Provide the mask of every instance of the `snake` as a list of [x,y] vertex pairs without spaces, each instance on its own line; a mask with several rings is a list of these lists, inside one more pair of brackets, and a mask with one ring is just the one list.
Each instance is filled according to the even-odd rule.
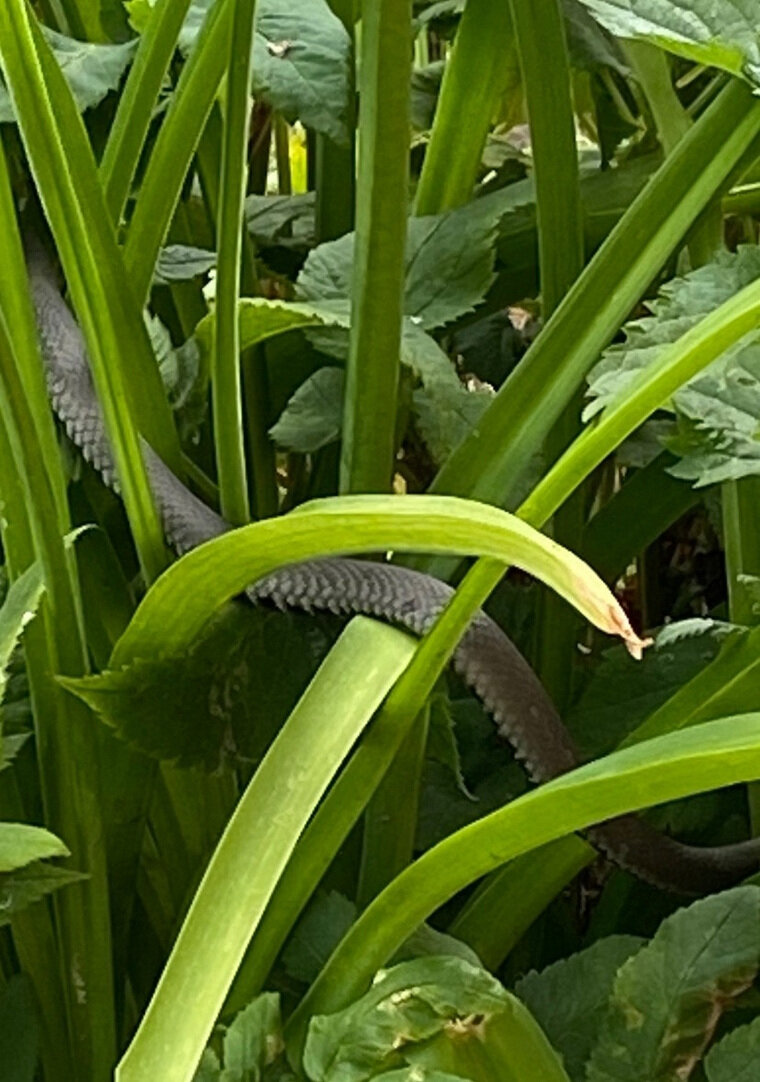
[[[533,783],[541,784],[580,766],[583,758],[539,678],[501,627],[481,609],[474,617],[453,655],[453,667],[482,703]],[[453,594],[452,586],[424,572],[391,563],[344,557],[327,557],[285,566],[249,585],[244,594],[253,604],[270,603],[284,610],[325,611],[348,616],[358,614],[378,618],[421,637],[429,630]],[[28,275],[51,406],[69,437],[110,488],[118,492],[118,478],[102,412],[92,380],[86,345],[80,328],[61,291],[57,268],[40,238],[27,236],[25,243]],[[596,825],[585,832],[587,839],[613,863],[658,888],[684,895],[696,896],[728,888],[760,869],[760,838],[728,845],[703,847],[685,844],[659,831],[644,819],[629,813]],[[226,521],[187,487],[142,439],[146,471],[167,541],[179,555],[231,529]]]

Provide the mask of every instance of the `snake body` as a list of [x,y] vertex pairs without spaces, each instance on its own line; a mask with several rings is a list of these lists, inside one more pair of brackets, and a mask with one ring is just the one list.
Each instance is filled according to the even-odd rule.
[[[533,781],[544,782],[576,767],[581,760],[576,746],[536,675],[501,628],[483,612],[478,612],[453,657],[455,668],[483,703]],[[393,565],[346,558],[325,558],[288,566],[251,585],[245,593],[253,603],[270,602],[284,609],[319,610],[377,617],[421,636],[428,630],[453,593],[449,585],[424,573]],[[114,462],[92,381],[83,336],[59,289],[56,271],[41,243],[35,238],[26,245],[29,275],[52,406],[73,442],[110,487],[118,490]],[[756,871],[760,865],[760,839],[729,846],[705,848],[688,846],[659,833],[642,819],[629,815],[600,824],[588,832],[589,839],[619,865],[657,886],[681,893],[698,894],[726,888]],[[227,523],[184,486],[148,445],[144,444],[146,468],[167,539],[180,554],[230,529]]]

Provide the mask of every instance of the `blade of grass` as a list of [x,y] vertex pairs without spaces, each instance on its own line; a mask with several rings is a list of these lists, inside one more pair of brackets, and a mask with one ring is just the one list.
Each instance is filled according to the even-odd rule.
[[230,0],[219,0],[209,10],[194,49],[185,63],[148,164],[130,224],[124,250],[124,259],[135,296],[141,304],[147,298],[160,248],[168,231],[172,215],[178,203],[182,187],[204,127],[219,89],[224,72],[232,10]]
[[411,0],[366,0],[362,14],[362,55],[360,73],[361,106],[358,137],[360,146],[350,344],[346,373],[340,482],[341,492],[389,491],[393,472],[404,280],[404,256],[408,199],[411,43]]
[[330,1013],[345,1006],[364,991],[373,975],[402,943],[436,908],[499,864],[591,824],[654,804],[752,779],[760,773],[760,715],[754,714],[714,722],[615,753],[556,779],[452,835],[428,851],[389,886],[357,920],[332,955],[285,1028],[288,1054],[292,1064],[298,1065],[310,1016]]
[[137,169],[156,103],[175,50],[180,30],[191,0],[160,0],[152,10],[146,27],[143,33],[126,83],[122,91],[100,165],[100,176],[111,221],[116,228],[120,223]]
[[240,959],[303,827],[336,770],[414,650],[413,640],[389,627],[381,635],[371,622],[358,618],[347,627],[274,742],[237,807],[207,869],[149,1007],[134,1038],[115,1072],[116,1082],[136,1082],[153,1077],[169,1082],[190,1082]]
[[[10,0],[0,8],[0,59],[39,194],[56,241],[87,345],[127,511],[141,563],[149,580],[166,564],[163,533],[153,501],[132,417],[139,411],[144,432],[149,441],[175,465],[179,462],[174,430],[143,321],[134,304],[108,218],[88,139],[70,90],[25,0]],[[126,380],[126,372],[136,369],[141,378]]]
[[334,239],[353,230],[354,226],[356,128],[355,45],[355,0],[330,0],[331,9],[341,20],[350,38],[350,50],[347,124],[349,131],[349,146],[342,147],[320,133],[316,134],[316,150],[315,238],[318,244]]

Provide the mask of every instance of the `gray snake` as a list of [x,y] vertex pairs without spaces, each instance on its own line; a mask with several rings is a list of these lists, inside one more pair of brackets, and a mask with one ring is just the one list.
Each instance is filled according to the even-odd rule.
[[[482,702],[534,782],[544,782],[577,766],[581,758],[568,732],[538,678],[502,629],[483,612],[478,612],[453,656],[455,668]],[[426,574],[399,566],[347,558],[324,558],[285,567],[251,585],[245,593],[252,602],[269,601],[280,607],[374,616],[421,635],[429,628],[452,594],[452,587]],[[101,411],[92,383],[83,336],[60,291],[55,270],[39,240],[27,242],[28,267],[51,403],[69,436],[110,487],[119,488]],[[659,833],[645,821],[630,814],[598,825],[588,832],[589,839],[619,865],[655,885],[681,893],[698,894],[726,888],[758,870],[760,863],[760,838],[722,847],[703,848],[686,845]],[[144,450],[147,471],[168,541],[180,554],[230,529],[226,522],[185,487],[145,443]]]

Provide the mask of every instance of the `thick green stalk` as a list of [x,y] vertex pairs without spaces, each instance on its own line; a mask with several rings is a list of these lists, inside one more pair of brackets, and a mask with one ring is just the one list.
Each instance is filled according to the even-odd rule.
[[143,179],[125,245],[124,256],[135,296],[143,304],[148,295],[158,254],[167,232],[195,151],[224,74],[231,14],[230,0],[219,0],[210,9],[196,44],[184,66]]
[[346,376],[341,462],[341,491],[346,492],[389,491],[393,472],[404,279],[404,255],[407,217],[411,46],[411,0],[366,0],[363,10],[361,79],[360,150],[350,345]]
[[[488,132],[510,75],[510,54],[514,43],[510,15],[510,6],[507,0],[470,0],[461,18],[451,54],[446,64],[432,130],[417,190],[414,210],[417,215],[438,214],[464,204],[472,196]],[[542,65],[539,70],[543,74],[551,75]]]
[[509,506],[552,426],[581,384],[585,374],[699,214],[719,190],[760,130],[760,105],[743,84],[733,80],[689,132],[625,214],[547,324],[533,347],[503,386],[477,426],[451,456],[434,481],[434,490],[461,493]]
[[111,1068],[115,1049],[108,899],[105,855],[100,814],[98,766],[90,713],[50,684],[51,672],[80,677],[87,667],[74,555],[62,540],[69,528],[58,448],[49,407],[30,300],[25,288],[24,264],[4,157],[0,152],[0,220],[6,247],[0,275],[0,407],[13,463],[23,491],[25,508],[16,507],[14,517],[28,518],[36,556],[42,564],[47,590],[44,606],[44,645],[32,638],[32,653],[28,653],[35,711],[38,762],[47,824],[69,845],[74,865],[91,876],[86,883],[69,887],[54,899],[61,939],[65,994],[75,1061],[84,1081],[103,1082]]
[[356,123],[356,86],[355,30],[356,8],[354,0],[329,0],[333,12],[342,22],[350,38],[348,98],[346,121],[349,134],[347,146],[340,146],[320,132],[316,137],[316,184],[315,233],[318,244],[338,237],[353,230],[354,223],[356,149],[355,131]]
[[760,477],[746,477],[738,481],[725,483],[721,488],[724,541],[730,617],[733,622],[752,625],[758,623],[758,616],[746,586],[742,580],[743,576],[760,577]]
[[[548,321],[582,271],[584,263],[583,227],[574,116],[572,105],[570,71],[562,11],[558,0],[509,0],[530,124],[536,198],[542,314]],[[543,591],[536,633],[536,664],[542,682],[561,711],[569,698],[577,620],[571,609],[552,592]],[[560,543],[578,551],[584,522],[584,494],[581,488],[560,508],[552,524],[552,534]],[[573,396],[547,438],[545,449],[546,461],[554,461],[580,430],[580,395]]]
[[216,456],[222,516],[233,525],[241,525],[249,520],[240,371],[240,335],[237,309],[240,292],[240,267],[242,251],[243,208],[247,182],[247,153],[255,0],[236,0],[229,32],[225,111],[222,142],[220,192],[217,223],[218,264],[217,269],[216,314],[211,362],[212,401]]
[[191,0],[161,0],[152,11],[147,26],[142,35],[129,76],[122,92],[100,165],[100,175],[104,190],[106,203],[112,223],[118,227],[123,214],[162,84],[172,59],[181,27]]
[[[411,655],[414,644],[402,633],[386,627],[380,645],[377,627],[362,619],[351,622],[326,660],[274,742],[234,812],[197,891],[152,1000],[131,1045],[116,1069],[115,1082],[141,1082],[152,1077],[167,1082],[190,1082],[245,949],[304,826],[340,764]],[[372,643],[371,665],[367,666],[370,639]]]

